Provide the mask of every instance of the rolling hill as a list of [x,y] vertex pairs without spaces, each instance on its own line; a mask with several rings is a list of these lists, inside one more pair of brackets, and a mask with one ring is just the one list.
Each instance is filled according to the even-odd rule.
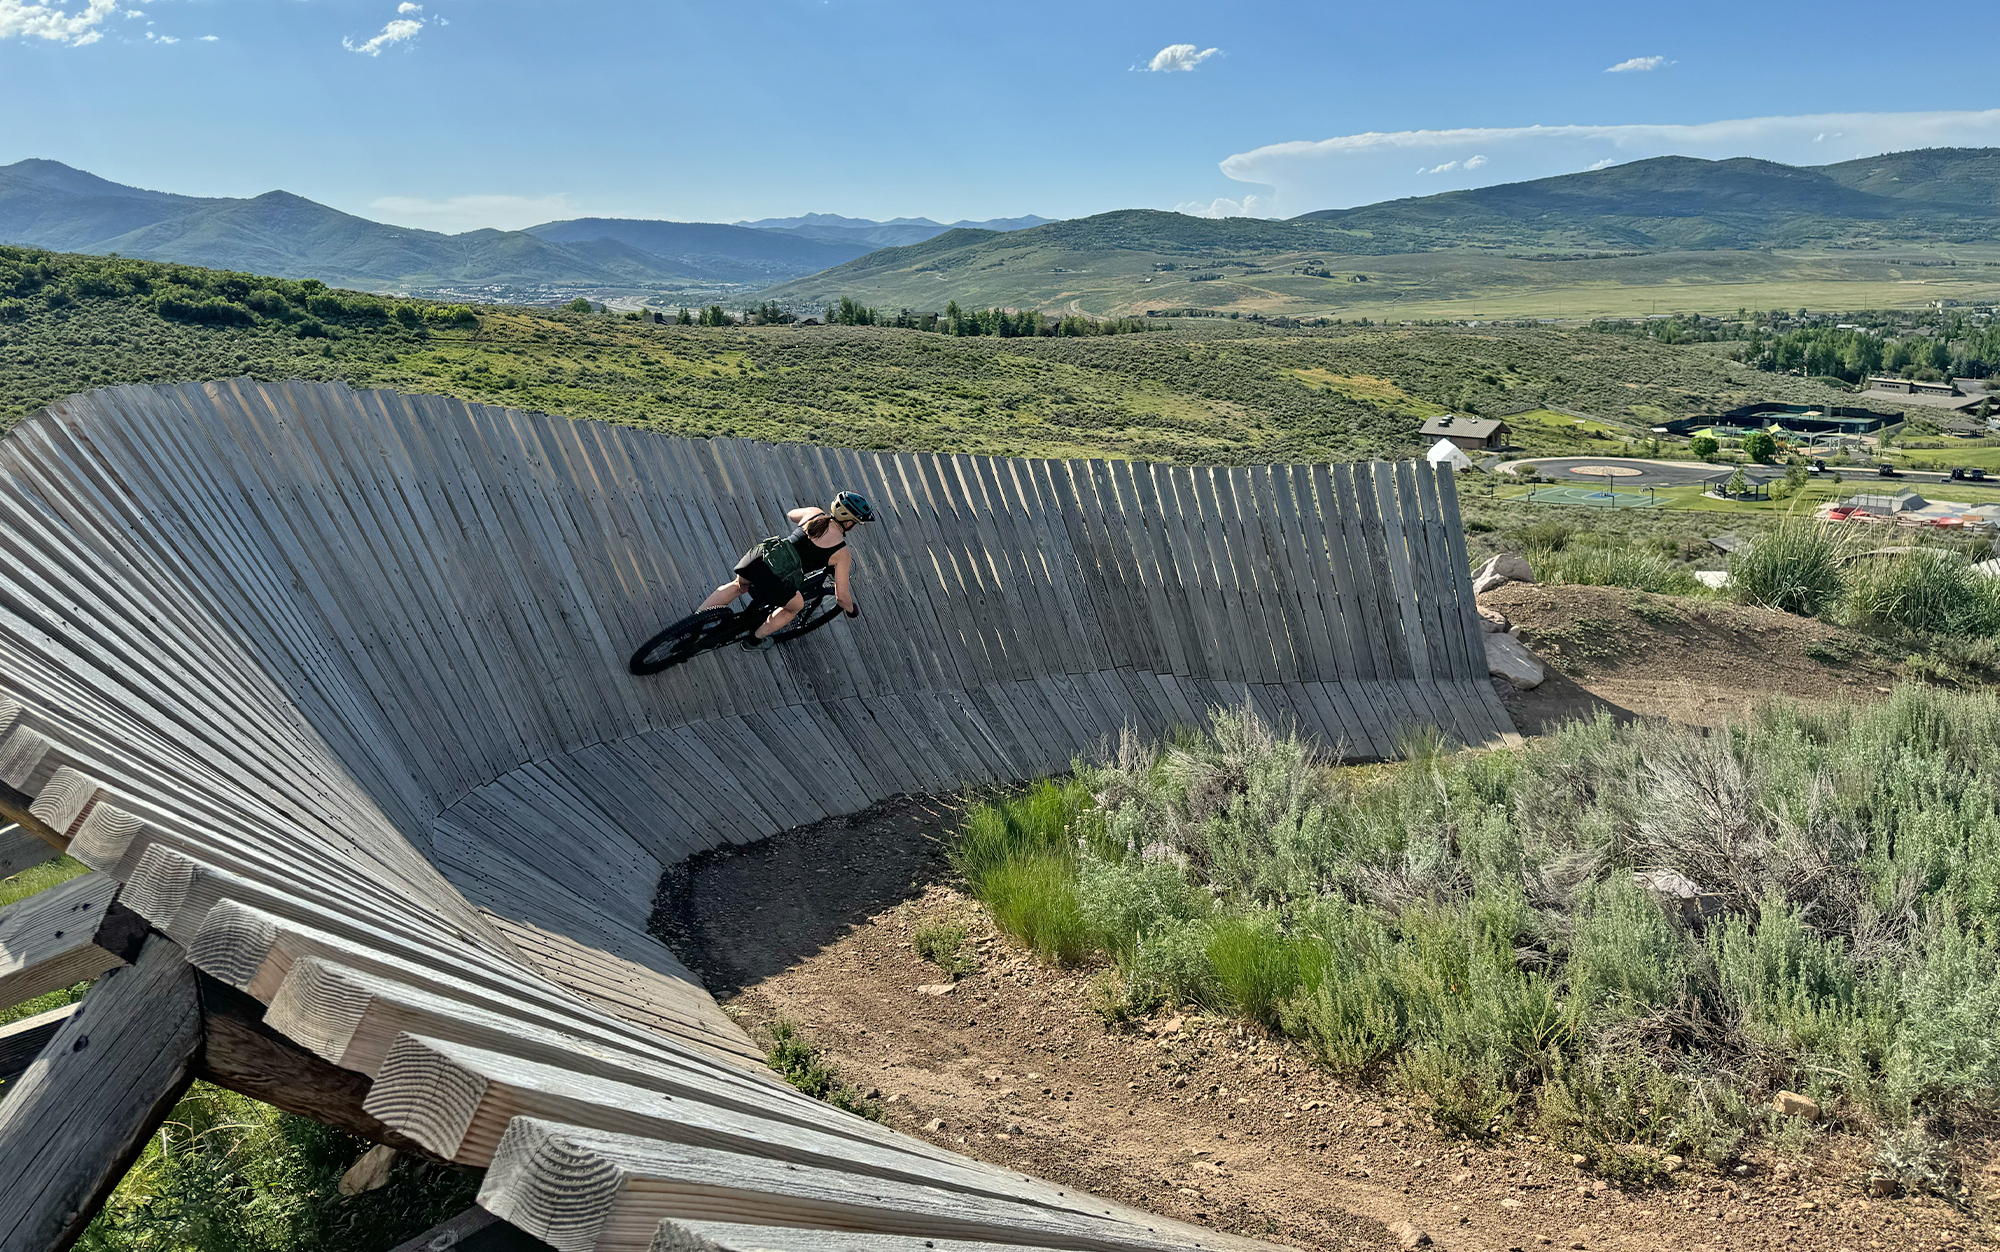
[[885,250],[776,288],[767,297],[813,307],[844,295],[885,307],[941,308],[946,302],[1114,314],[1178,307],[1295,316],[1494,317],[1599,315],[1805,303],[1832,308],[2000,296],[2000,275],[1984,262],[2000,259],[2000,149],[1957,149],[1901,153],[1820,167],[1796,167],[1746,158],[1716,161],[1669,156],[1553,178],[1312,213],[1288,220],[1206,219],[1131,209],[1001,234],[954,230],[914,245]]
[[736,225],[836,243],[866,243],[868,252],[883,247],[903,246],[925,241],[949,230],[966,228],[1002,232],[1024,229],[1044,224],[1051,220],[1033,215],[1014,218],[977,221],[963,220],[947,225],[924,218],[898,218],[883,222],[824,214],[810,214],[791,218],[774,218],[740,222]]

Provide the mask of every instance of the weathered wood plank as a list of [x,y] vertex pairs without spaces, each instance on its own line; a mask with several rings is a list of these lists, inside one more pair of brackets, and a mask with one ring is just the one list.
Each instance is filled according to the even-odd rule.
[[147,928],[142,917],[113,903],[120,884],[105,874],[87,874],[24,898],[0,912],[0,1008],[92,979],[135,958]]
[[193,971],[169,939],[150,937],[133,965],[106,973],[0,1103],[0,1179],[0,1247],[25,1251],[68,1248],[78,1237],[190,1081],[201,1042],[201,1017]]
[[15,1081],[37,1057],[62,1024],[77,1011],[78,1005],[73,1003],[0,1026],[0,1089]]

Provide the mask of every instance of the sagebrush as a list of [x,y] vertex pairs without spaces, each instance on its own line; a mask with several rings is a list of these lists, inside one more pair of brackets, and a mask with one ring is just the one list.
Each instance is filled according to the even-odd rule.
[[1474,1136],[1529,1123],[1616,1173],[1639,1172],[1669,1152],[1726,1161],[1769,1125],[1769,1097],[1781,1088],[1813,1095],[1836,1126],[1894,1137],[1909,1125],[1978,1126],[2000,1113],[2000,1044],[1990,1026],[2000,1008],[2000,702],[1908,685],[1872,708],[1824,712],[1774,705],[1750,722],[1710,736],[1675,726],[1582,722],[1523,750],[1450,754],[1413,744],[1409,760],[1385,770],[1339,769],[1246,712],[1216,711],[1210,731],[1162,747],[1127,739],[1112,760],[1079,764],[1071,778],[974,809],[958,843],[957,864],[1003,928],[1051,960],[1108,966],[1100,1004],[1113,1018],[1181,1004],[1245,1016],[1301,1041],[1331,1069],[1427,1100],[1440,1126]]

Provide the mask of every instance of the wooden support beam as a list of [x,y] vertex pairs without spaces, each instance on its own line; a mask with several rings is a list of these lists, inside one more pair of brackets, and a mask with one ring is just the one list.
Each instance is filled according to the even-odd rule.
[[486,1049],[406,1034],[398,1037],[369,1094],[366,1109],[444,1158],[472,1167],[488,1167],[511,1119],[521,1116],[833,1170],[1065,1212],[1096,1218],[1105,1211],[1091,1197],[1023,1175],[932,1155],[917,1142],[875,1144],[604,1079],[584,1079],[566,1070]]
[[204,1080],[271,1105],[427,1159],[444,1159],[416,1140],[388,1126],[363,1108],[371,1086],[368,1077],[333,1065],[302,1048],[263,1022],[263,1004],[207,975],[197,973],[204,1041],[196,1075]]
[[195,976],[176,944],[158,935],[147,938],[134,964],[106,972],[0,1105],[0,1221],[0,1248],[8,1252],[61,1252],[77,1239],[191,1080],[202,1036]]
[[0,1094],[4,1094],[4,1087],[18,1079],[39,1055],[61,1025],[74,1014],[78,1006],[71,1004],[11,1023],[0,1027]]
[[61,855],[61,851],[53,845],[18,825],[0,826],[0,879],[7,878]]
[[1052,1252],[1048,1247],[903,1236],[693,1220],[670,1219],[659,1224],[649,1252]]
[[59,854],[66,848],[65,840],[31,812],[32,797],[0,780],[0,821],[18,826],[20,830],[36,838]]
[[479,1205],[564,1252],[649,1252],[662,1220],[692,1218],[1025,1245],[1057,1246],[1079,1252],[1175,1252],[1243,1248],[1269,1252],[1267,1246],[1104,1205],[1101,1217],[1050,1210],[827,1170],[519,1117],[509,1123],[479,1196]]
[[94,978],[112,968],[131,962],[149,930],[143,918],[116,903],[118,883],[107,875],[87,874],[30,896],[0,912],[0,1006],[9,1006]]
[[475,1205],[464,1212],[396,1247],[391,1252],[527,1252],[550,1252],[549,1245],[521,1231]]

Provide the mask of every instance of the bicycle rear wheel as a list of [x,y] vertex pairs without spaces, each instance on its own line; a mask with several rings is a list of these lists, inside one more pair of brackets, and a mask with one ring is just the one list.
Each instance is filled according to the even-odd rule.
[[672,624],[644,643],[632,656],[628,664],[629,673],[639,676],[656,674],[730,641],[737,635],[737,614],[729,608],[717,608],[695,613]]

